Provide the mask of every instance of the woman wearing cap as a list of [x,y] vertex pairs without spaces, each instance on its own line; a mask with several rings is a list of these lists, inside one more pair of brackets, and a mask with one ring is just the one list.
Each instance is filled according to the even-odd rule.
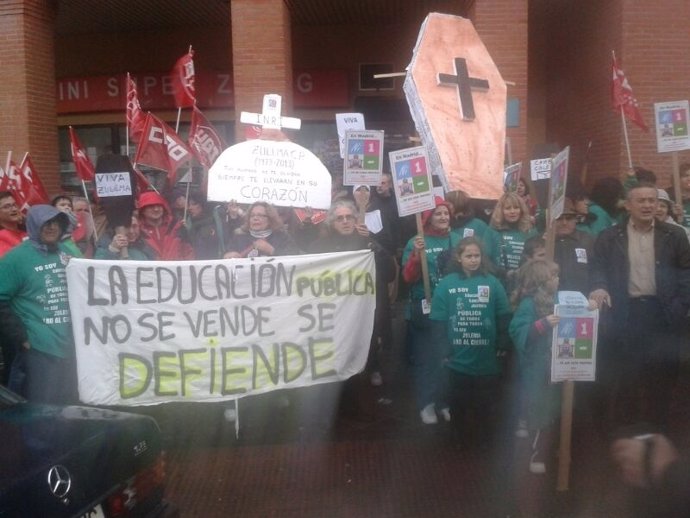
[[656,214],[655,216],[657,221],[665,222],[683,227],[690,240],[690,228],[687,228],[680,224],[672,217],[673,211],[673,204],[667,192],[662,189],[657,189],[658,193],[658,204]]
[[413,236],[408,242],[403,252],[403,278],[410,286],[410,301],[406,309],[407,330],[406,345],[408,354],[412,362],[416,396],[421,419],[424,424],[434,424],[438,422],[436,411],[437,403],[443,418],[450,421],[450,413],[442,389],[442,350],[430,340],[431,328],[429,317],[430,308],[425,296],[421,262],[422,250],[426,254],[431,292],[443,275],[443,264],[437,264],[450,261],[453,250],[460,240],[460,236],[451,231],[452,206],[442,198],[435,197],[435,208],[424,212],[421,217],[423,225],[424,235]]

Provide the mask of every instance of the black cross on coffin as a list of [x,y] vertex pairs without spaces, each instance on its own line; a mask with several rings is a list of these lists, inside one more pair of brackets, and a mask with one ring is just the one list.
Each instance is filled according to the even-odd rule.
[[460,103],[460,111],[463,120],[475,120],[475,114],[471,90],[472,88],[484,90],[485,91],[489,89],[489,85],[488,80],[469,77],[466,61],[464,58],[457,57],[454,59],[455,75],[438,73],[438,84],[441,86],[457,86]]

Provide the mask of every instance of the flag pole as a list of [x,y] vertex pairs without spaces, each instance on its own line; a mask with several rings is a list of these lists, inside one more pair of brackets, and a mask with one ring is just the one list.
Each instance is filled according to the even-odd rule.
[[81,179],[82,189],[83,187],[84,196],[87,201],[89,205],[89,213],[93,231],[94,241],[94,245],[97,245],[98,239],[99,239],[95,222],[91,209],[91,205],[84,179]]
[[626,147],[629,168],[632,170],[633,168],[633,162],[632,162],[630,146],[628,135],[627,128],[624,111],[621,105],[620,110],[621,116],[624,136]]
[[12,152],[13,151],[9,150],[7,156],[6,165],[5,170],[8,175],[10,166]]
[[[178,107],[178,111],[177,116],[175,131],[177,134],[179,131],[179,127],[181,115],[181,111],[182,107]],[[188,50],[188,54],[192,52],[192,46],[190,43]]]
[[[128,113],[128,101],[127,99],[126,108],[126,153],[129,159],[130,150],[129,131],[129,122],[127,117]],[[127,73],[126,88],[126,92],[128,92],[129,88],[130,75],[128,71]]]

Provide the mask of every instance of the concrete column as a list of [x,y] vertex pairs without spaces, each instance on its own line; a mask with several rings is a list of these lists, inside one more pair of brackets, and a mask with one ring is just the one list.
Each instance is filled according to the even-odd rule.
[[20,162],[25,152],[29,152],[44,184],[49,193],[59,191],[59,160],[55,89],[54,38],[55,2],[48,0],[6,0],[0,3],[0,62],[2,66],[2,85],[0,89],[0,163],[4,169],[7,151],[11,150],[15,161]]
[[261,112],[263,94],[276,93],[282,96],[282,110],[284,116],[292,116],[292,57],[290,15],[284,0],[231,0],[233,73],[236,117],[235,129],[237,142],[244,141],[244,125],[239,122],[240,111]]

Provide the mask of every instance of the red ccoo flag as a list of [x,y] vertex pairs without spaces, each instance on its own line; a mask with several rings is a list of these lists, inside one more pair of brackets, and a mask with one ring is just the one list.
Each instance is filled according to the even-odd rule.
[[70,125],[69,129],[71,153],[73,161],[75,165],[77,176],[83,181],[93,181],[95,176],[94,171],[94,166],[88,157],[74,129]]
[[643,119],[638,102],[633,95],[632,89],[622,69],[618,67],[615,55],[612,62],[612,103],[615,110],[619,112],[621,110],[634,123],[640,127],[643,131],[648,132],[649,130]]
[[177,108],[181,108],[194,106],[195,102],[195,75],[193,59],[193,51],[190,46],[190,50],[176,62],[172,72],[171,71],[173,91]]
[[192,115],[188,142],[192,151],[201,164],[208,168],[210,168],[226,146],[223,140],[215,129],[199,109],[194,105]]
[[143,127],[145,122],[145,115],[141,108],[138,98],[136,83],[134,81],[128,73],[126,79],[127,84],[126,91],[126,98],[127,102],[126,107],[126,112],[127,126],[129,130],[129,136],[133,141],[138,142],[140,136],[143,131]]
[[135,170],[138,163],[162,170],[167,171],[169,181],[171,185],[175,183],[175,173],[178,168],[192,157],[191,151],[173,129],[150,113],[148,113],[145,120],[144,130],[138,146],[135,158]]
[[26,153],[19,167],[19,175],[22,181],[22,186],[25,196],[26,203],[30,206],[38,204],[48,204],[50,199],[41,181],[30,157],[28,153]]

